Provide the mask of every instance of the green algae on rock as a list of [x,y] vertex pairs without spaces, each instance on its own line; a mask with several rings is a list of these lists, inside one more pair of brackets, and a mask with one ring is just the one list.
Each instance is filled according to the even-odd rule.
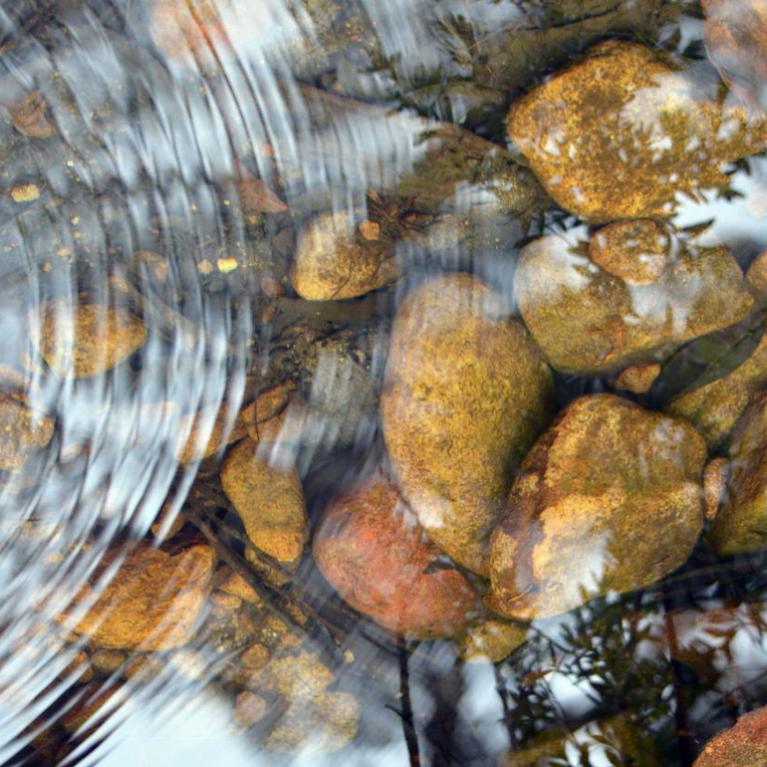
[[610,40],[592,47],[584,58],[554,75],[511,106],[507,119],[508,134],[523,153],[548,193],[565,209],[594,224],[621,218],[668,217],[674,214],[679,193],[693,195],[707,189],[725,189],[729,182],[722,165],[763,150],[767,145],[767,123],[741,106],[725,105],[716,78],[710,77],[699,67],[684,64],[638,43]]
[[515,276],[515,292],[523,320],[554,368],[567,372],[598,374],[614,372],[625,366],[660,360],[685,341],[730,325],[745,317],[754,301],[745,284],[740,267],[723,246],[698,247],[684,245],[665,233],[652,221],[611,224],[595,234],[586,246],[586,230],[579,227],[566,234],[551,234],[529,243],[522,251]]
[[479,611],[479,600],[471,584],[458,568],[450,564],[436,545],[430,541],[392,482],[379,473],[351,490],[333,498],[323,512],[313,543],[314,560],[328,582],[353,607],[393,632],[417,639],[455,635]]
[[593,598],[612,592],[624,593],[650,585],[682,564],[689,556],[703,525],[702,474],[707,455],[704,440],[688,422],[646,410],[631,402],[607,393],[580,397],[564,409],[527,455],[510,491],[507,514],[492,536],[490,606],[505,615],[524,620],[564,613]]
[[717,735],[708,742],[692,767],[767,767],[767,706],[741,716],[733,726]]
[[432,278],[418,287],[403,301],[394,322],[381,405],[384,438],[402,494],[434,542],[460,564],[479,573],[488,572],[487,546],[490,531],[502,512],[513,471],[548,420],[553,395],[552,376],[542,356],[520,323],[509,318],[505,301],[482,281],[468,274],[456,273]]
[[723,555],[762,549],[767,543],[767,506],[764,501],[765,491],[767,487],[767,393],[759,393],[745,410],[734,431],[729,451],[730,462],[726,498],[713,522],[708,538],[716,550]]

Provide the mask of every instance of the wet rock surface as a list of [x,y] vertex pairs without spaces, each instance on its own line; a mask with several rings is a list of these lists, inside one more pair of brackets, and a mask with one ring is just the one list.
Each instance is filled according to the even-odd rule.
[[624,41],[607,41],[590,48],[583,60],[565,69],[512,105],[507,118],[508,135],[518,145],[549,194],[565,209],[590,222],[598,223],[620,218],[669,217],[674,213],[679,193],[694,193],[727,186],[723,164],[762,150],[767,136],[764,122],[744,109],[721,102],[715,78],[696,68],[671,60],[647,47]]
[[701,484],[706,452],[704,440],[687,422],[653,413],[613,395],[595,395],[580,398],[566,408],[532,448],[511,488],[506,516],[493,536],[491,561],[492,605],[506,615],[527,619],[552,615],[572,609],[591,597],[634,590],[657,580],[681,565],[688,557],[703,527]]
[[747,0],[737,3],[726,0],[706,0],[702,3],[705,16],[704,30],[706,47],[710,59],[717,68],[723,78],[730,86],[752,102],[758,108],[764,108],[767,101],[764,85],[767,69],[764,64],[764,52],[767,48],[767,7],[762,0]]
[[695,763],[695,767],[733,767],[747,764],[756,766],[767,765],[767,710],[760,709],[743,715],[733,727],[719,734],[707,744]]
[[381,231],[381,225],[366,219],[355,224],[345,211],[337,213],[322,214],[307,224],[299,237],[291,273],[291,282],[296,292],[302,297],[309,300],[337,300],[355,297],[384,286],[396,279],[398,271],[391,235]]
[[0,468],[4,470],[16,470],[21,468],[25,462],[30,451],[47,445],[53,436],[54,422],[52,418],[37,409],[29,407],[22,394],[4,393],[0,395]]
[[249,539],[257,549],[267,554],[284,567],[291,569],[297,566],[308,538],[308,523],[300,477],[295,467],[283,468],[279,465],[271,465],[268,456],[259,455],[257,444],[246,438],[230,450],[222,466],[221,475],[222,486],[242,521]]
[[107,371],[137,350],[144,341],[146,333],[145,325],[139,317],[124,309],[92,303],[85,303],[72,309],[62,302],[53,302],[42,308],[42,320],[38,338],[33,337],[42,357],[52,370],[61,376],[72,375],[76,377],[91,376]]
[[379,473],[358,487],[332,499],[324,512],[313,540],[313,557],[323,575],[349,604],[396,633],[419,639],[457,634],[478,611],[478,598],[471,584],[428,538],[415,516],[402,499],[393,483]]
[[730,465],[725,500],[714,521],[709,534],[710,540],[720,553],[726,554],[763,548],[765,544],[765,524],[767,513],[764,503],[764,493],[767,486],[767,455],[764,450],[767,445],[767,400],[761,392],[744,412],[734,431],[729,451]]
[[[213,551],[208,546],[195,546],[175,555],[147,547],[140,547],[128,554],[115,576],[102,590],[85,590],[77,595],[72,610],[82,610],[81,605],[86,606],[87,613],[71,627],[74,632],[87,636],[91,642],[100,647],[121,649],[163,650],[182,646],[191,640],[204,604],[214,561]],[[64,615],[64,620],[70,623],[70,618]]]
[[512,471],[545,424],[551,407],[552,383],[548,368],[523,327],[509,317],[504,301],[479,279],[463,273],[438,277],[419,286],[400,306],[393,328],[381,407],[384,436],[402,494],[431,538],[458,563],[478,572],[487,572],[486,552],[489,533],[501,513]]
[[765,701],[767,605],[762,516],[764,263],[765,119],[761,108],[760,3],[564,0],[523,2],[151,0],[46,3],[7,3],[0,15],[0,290],[6,310],[0,314],[0,568],[6,593],[0,620],[0,685],[5,722],[0,762],[20,763],[173,761],[190,743],[203,761],[419,765],[602,763],[690,765],[710,738]]
[[[654,222],[609,225],[590,238],[586,252],[585,230],[575,230],[563,235],[551,234],[530,243],[522,251],[515,277],[515,293],[524,322],[552,365],[559,370],[594,375],[618,370],[622,366],[661,359],[685,341],[737,322],[747,314],[754,304],[737,263],[724,246],[686,247],[666,234]],[[651,244],[648,248],[641,244],[645,237]]]
[[691,390],[678,395],[671,400],[667,407],[669,414],[685,417],[694,423],[712,449],[719,449],[726,445],[738,420],[743,414],[753,396],[762,389],[767,381],[767,337],[762,336],[757,345],[742,363],[726,374]]

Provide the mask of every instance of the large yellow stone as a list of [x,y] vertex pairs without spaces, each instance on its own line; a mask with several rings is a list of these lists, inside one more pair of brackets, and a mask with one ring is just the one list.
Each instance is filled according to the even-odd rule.
[[[611,224],[609,237],[600,229],[587,245],[585,229],[577,229],[567,233],[547,235],[528,244],[521,253],[515,277],[515,292],[523,321],[553,366],[561,371],[594,375],[614,372],[627,365],[661,360],[679,345],[698,336],[723,328],[743,318],[754,304],[737,263],[723,245],[689,248],[667,238],[667,250],[636,247],[641,221],[629,228]],[[646,222],[651,234],[656,235],[655,223]]]
[[741,106],[724,105],[717,79],[638,43],[611,40],[593,46],[582,60],[564,69],[512,105],[507,116],[508,134],[526,156],[532,169],[551,196],[565,209],[594,224],[620,218],[668,217],[674,214],[678,195],[695,194],[703,190],[729,186],[722,165],[767,147],[765,122]]
[[290,278],[294,289],[303,298],[310,300],[334,300],[352,298],[382,287],[396,279],[398,270],[392,241],[370,227],[363,226],[360,232],[346,209],[337,212],[321,214],[308,223],[298,238]]
[[650,411],[614,395],[600,394],[581,397],[564,409],[527,455],[511,489],[507,513],[493,535],[491,566],[491,606],[506,615],[525,620],[558,614],[572,609],[594,597],[613,592],[623,593],[650,585],[682,564],[689,556],[703,525],[702,473],[707,455],[704,440],[688,422]]
[[[88,637],[95,646],[117,649],[166,650],[184,645],[192,639],[199,615],[206,599],[215,557],[212,549],[204,545],[195,545],[175,555],[142,544],[129,553],[108,585],[98,594],[95,602],[72,630]],[[91,586],[85,586],[76,598],[73,607],[96,596]]]
[[467,274],[449,274],[432,279],[415,289],[401,304],[394,323],[381,406],[384,437],[403,496],[433,540],[457,562],[477,572],[487,572],[487,538],[501,512],[514,469],[547,421],[552,397],[552,376],[540,353],[520,323],[510,319],[503,299],[479,279]]

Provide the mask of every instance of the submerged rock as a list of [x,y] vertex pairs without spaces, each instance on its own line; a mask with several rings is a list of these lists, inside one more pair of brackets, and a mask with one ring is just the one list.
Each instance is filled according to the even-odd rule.
[[490,531],[501,514],[513,471],[534,439],[546,425],[552,400],[552,378],[544,359],[520,323],[509,319],[505,302],[482,281],[467,274],[449,274],[432,279],[416,288],[401,304],[394,324],[381,404],[383,434],[403,496],[433,540],[458,563],[479,573],[487,572],[487,547]]
[[418,639],[453,635],[475,615],[479,606],[474,589],[466,578],[428,538],[415,516],[402,499],[393,482],[378,474],[350,491],[337,495],[324,510],[313,543],[314,560],[328,582],[353,607],[393,632]]
[[240,517],[249,539],[256,548],[270,556],[285,568],[292,569],[298,565],[308,536],[308,520],[300,477],[295,467],[284,468],[270,464],[269,460],[256,452],[257,444],[245,438],[229,451],[222,466],[220,477],[224,491]]
[[84,601],[97,598],[86,614],[74,627],[75,633],[85,635],[94,646],[116,649],[166,650],[182,646],[191,640],[207,595],[215,557],[211,548],[204,545],[194,545],[175,555],[142,544],[129,553],[108,585],[98,593],[86,586],[76,597],[68,615]]
[[643,365],[635,365],[627,367],[617,376],[614,382],[615,387],[619,389],[637,394],[643,394],[648,392],[661,371],[661,365],[657,363],[647,363]]
[[720,733],[708,742],[695,762],[693,767],[755,767],[767,767],[767,707],[763,707],[740,717],[732,727]]
[[298,295],[307,300],[337,300],[356,297],[385,286],[398,278],[398,269],[392,240],[379,230],[372,227],[373,222],[366,219],[356,225],[348,212],[342,211],[321,214],[308,223],[300,235],[297,244],[290,276],[292,285]]
[[766,148],[767,128],[763,120],[750,117],[745,108],[725,105],[716,80],[700,67],[688,65],[634,42],[612,40],[595,45],[582,60],[561,71],[512,105],[507,118],[508,135],[519,147],[549,194],[564,208],[593,224],[620,218],[667,217],[674,214],[678,193],[695,194],[706,189],[724,189],[729,183],[722,165]]
[[232,414],[223,402],[220,407],[204,409],[186,416],[183,420],[182,427],[186,437],[177,452],[177,459],[184,464],[208,458],[229,445],[243,438],[248,433],[245,415],[248,411],[248,406],[238,413]]
[[486,618],[471,626],[461,640],[459,651],[462,658],[467,661],[489,661],[493,663],[497,663],[503,660],[526,641],[528,632],[527,627],[494,618]]
[[729,451],[730,459],[729,476],[725,501],[715,518],[708,536],[713,545],[720,554],[729,554],[757,550],[765,547],[767,543],[767,506],[763,500],[767,489],[767,393],[759,393],[744,412],[735,429]]
[[767,106],[767,92],[764,85],[767,80],[767,4],[762,0],[703,0],[702,4],[705,13],[704,34],[706,49],[712,62],[718,69],[722,77],[731,87],[763,108]]
[[523,320],[552,365],[562,371],[597,375],[615,371],[624,366],[661,359],[683,342],[737,322],[745,316],[754,303],[738,264],[723,246],[686,247],[658,231],[657,223],[636,221],[629,225],[612,225],[595,233],[588,246],[577,238],[586,234],[581,228],[564,235],[548,235],[528,244],[522,251],[515,277],[515,292]]
[[752,397],[767,384],[767,334],[764,334],[751,354],[737,367],[726,375],[673,398],[666,409],[670,414],[687,418],[695,425],[704,437],[711,449],[718,449],[725,445],[735,425],[747,407]]
[[85,303],[74,306],[62,301],[52,301],[41,308],[41,325],[39,335],[33,334],[33,341],[37,346],[41,355],[50,368],[60,376],[71,375],[78,377],[92,376],[107,371],[137,350],[145,342],[146,328],[142,319],[126,309],[97,303]]
[[587,395],[570,404],[536,443],[524,461],[510,492],[507,514],[493,535],[491,565],[491,607],[517,619],[531,619],[566,612],[597,596],[635,590],[651,584],[681,565],[688,557],[701,531],[703,521],[702,474],[707,452],[704,441],[689,423],[650,411],[612,394]]
[[16,470],[22,467],[31,450],[47,445],[51,440],[54,429],[54,420],[49,416],[30,407],[22,394],[0,393],[0,470]]
[[762,304],[767,297],[767,251],[763,251],[751,263],[746,273],[746,279],[759,298]]
[[706,519],[712,520],[716,518],[720,507],[726,495],[729,472],[729,461],[722,457],[715,457],[706,464],[703,477],[705,507],[704,512]]
[[333,671],[313,652],[303,648],[296,652],[284,649],[278,650],[254,678],[252,684],[258,691],[266,690],[281,697],[288,707],[270,729],[264,743],[267,749],[275,751],[291,751],[300,750],[303,755],[340,749],[356,736],[359,723],[359,706],[355,697],[350,692],[327,689],[335,682]]

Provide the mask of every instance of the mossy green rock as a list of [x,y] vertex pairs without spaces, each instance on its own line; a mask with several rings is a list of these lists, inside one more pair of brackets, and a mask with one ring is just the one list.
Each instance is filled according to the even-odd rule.
[[536,443],[525,459],[510,492],[507,514],[492,537],[490,606],[511,617],[526,620],[563,613],[591,599],[612,592],[622,593],[645,587],[677,568],[687,559],[701,531],[703,519],[702,473],[707,454],[704,440],[688,422],[646,410],[613,394],[586,395],[568,405]]
[[[723,246],[683,248],[669,239],[669,254],[655,252],[636,256],[632,269],[631,247],[637,240],[638,221],[624,232],[623,247],[620,239],[597,232],[587,245],[585,228],[564,235],[552,234],[531,242],[522,251],[515,278],[515,292],[523,320],[553,366],[561,371],[594,375],[614,372],[625,366],[661,359],[683,342],[732,324],[744,317],[754,304],[739,266]],[[654,232],[657,225],[649,220],[646,225]]]
[[745,107],[725,104],[718,78],[696,66],[633,42],[609,40],[592,47],[584,58],[537,87],[512,105],[507,117],[508,134],[526,156],[531,167],[551,196],[565,209],[594,224],[620,218],[669,217],[675,213],[680,193],[694,195],[704,189],[725,189],[729,184],[723,165],[766,148],[767,128],[764,118],[750,114]]
[[685,417],[694,423],[706,440],[711,449],[718,449],[725,444],[737,421],[741,417],[753,395],[767,384],[767,333],[761,339],[756,347],[743,363],[726,375],[673,398],[666,409],[668,413]]
[[503,510],[513,471],[548,420],[553,392],[551,373],[541,354],[520,322],[510,319],[505,301],[482,281],[468,274],[457,273],[434,278],[417,287],[402,303],[394,322],[381,405],[384,438],[403,495],[432,539],[457,562],[476,572],[487,572],[489,534]]
[[767,393],[759,393],[746,409],[734,430],[730,447],[730,471],[725,502],[714,520],[708,539],[720,554],[729,554],[757,550],[767,546],[767,503],[765,499],[767,491]]

